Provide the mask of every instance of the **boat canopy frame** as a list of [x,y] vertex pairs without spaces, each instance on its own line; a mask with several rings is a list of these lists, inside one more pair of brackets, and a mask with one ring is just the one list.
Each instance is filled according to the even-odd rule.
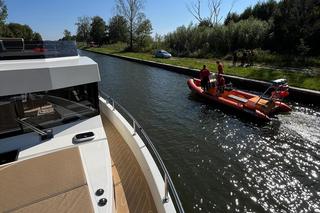
[[[270,89],[274,88],[276,93],[277,92],[278,92],[280,88],[286,88],[287,91],[288,89],[288,84],[286,79],[277,79],[272,81],[271,80],[270,86],[265,90],[263,94],[259,96],[259,98],[256,102],[255,104],[259,103],[260,100],[268,93]],[[271,96],[265,99],[269,100],[273,100],[272,96]]]
[[55,58],[73,56],[77,56],[78,54],[76,43],[75,41],[26,41],[22,38],[0,38],[0,60],[9,60],[28,59],[51,58]]

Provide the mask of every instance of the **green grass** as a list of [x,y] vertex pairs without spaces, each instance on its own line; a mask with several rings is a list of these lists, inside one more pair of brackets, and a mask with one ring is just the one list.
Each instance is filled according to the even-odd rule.
[[[264,68],[248,67],[247,68],[241,67],[235,67],[229,66],[230,62],[225,60],[224,65],[225,74],[233,75],[247,78],[268,81],[280,78],[286,78],[288,81],[290,86],[292,86],[314,90],[320,91],[320,75],[318,74],[312,76],[301,72],[295,72],[283,70],[269,69]],[[150,53],[124,52],[125,44],[118,44],[110,45],[99,48],[86,48],[87,50],[95,52],[103,53],[107,53],[116,55],[125,56],[131,57],[139,59],[157,62],[194,69],[200,69],[205,63],[211,72],[216,72],[216,65],[215,63],[216,59],[204,59],[190,58],[174,57],[167,59],[156,58]]]
[[77,42],[77,48],[81,49],[85,49],[86,47],[86,42]]
[[257,63],[271,65],[279,67],[299,67],[303,68],[307,67],[311,68],[316,68],[320,67],[320,58],[318,57],[310,57],[312,56],[306,57],[304,61],[296,55],[283,55],[275,53],[271,53],[270,51],[259,50],[255,50],[255,60]]

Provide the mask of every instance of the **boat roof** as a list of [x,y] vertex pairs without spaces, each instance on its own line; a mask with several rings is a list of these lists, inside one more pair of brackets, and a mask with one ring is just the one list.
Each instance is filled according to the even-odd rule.
[[32,59],[10,60],[0,60],[0,96],[4,96],[25,93],[44,91],[58,89],[73,86],[96,82],[100,81],[99,69],[97,63],[88,57],[74,56],[68,57],[51,58],[39,59]]

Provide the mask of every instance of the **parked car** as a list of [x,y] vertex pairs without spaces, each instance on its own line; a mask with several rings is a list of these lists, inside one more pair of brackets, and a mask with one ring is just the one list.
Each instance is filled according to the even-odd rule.
[[157,50],[155,53],[155,57],[160,58],[170,58],[173,56],[171,54],[164,50]]
[[[88,43],[87,42],[87,46],[92,47],[98,47],[97,43],[92,41]],[[88,44],[89,44],[89,45],[88,46]]]

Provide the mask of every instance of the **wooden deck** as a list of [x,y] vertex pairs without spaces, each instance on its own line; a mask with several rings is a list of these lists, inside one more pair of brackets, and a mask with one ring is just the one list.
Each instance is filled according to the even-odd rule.
[[59,212],[94,212],[90,197],[89,191],[81,160],[80,153],[78,148],[71,148],[63,150],[0,167],[0,212],[46,212],[50,213]]
[[106,132],[113,164],[112,166],[113,174],[113,179],[115,190],[115,199],[116,209],[118,213],[127,212],[139,213],[144,212],[148,213],[157,212],[151,193],[146,180],[136,159],[128,146],[122,137],[110,121],[103,115],[101,115],[103,122],[104,127]]

